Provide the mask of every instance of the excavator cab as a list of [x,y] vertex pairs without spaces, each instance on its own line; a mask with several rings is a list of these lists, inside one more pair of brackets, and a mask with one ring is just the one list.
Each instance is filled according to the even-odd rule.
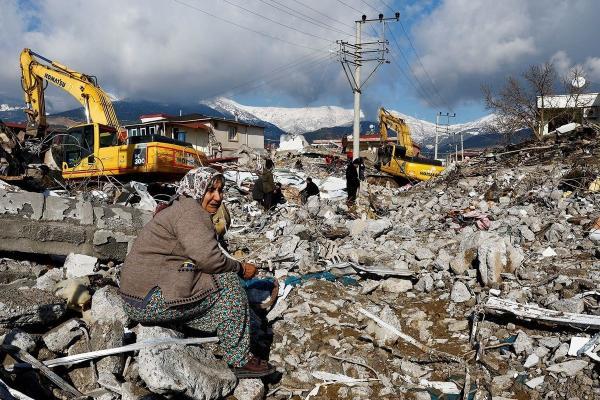
[[[105,161],[101,155],[104,151],[101,149],[107,149],[117,144],[118,137],[118,133],[116,129],[107,125],[93,124],[89,124],[79,125],[68,129],[63,138],[62,143],[62,171],[83,171],[91,169],[104,169],[104,165],[96,166],[97,162],[101,164]],[[96,154],[100,156],[97,160]]]

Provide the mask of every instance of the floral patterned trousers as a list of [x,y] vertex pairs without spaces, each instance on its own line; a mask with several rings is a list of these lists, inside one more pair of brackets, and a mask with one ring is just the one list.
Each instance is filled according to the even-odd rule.
[[201,331],[216,332],[219,339],[219,346],[223,354],[224,360],[233,367],[243,367],[248,361],[250,356],[249,309],[247,296],[236,273],[230,272],[215,275],[222,289],[211,294],[197,303],[167,308],[160,288],[157,288],[144,308],[138,308],[125,303],[125,309],[131,319],[142,323],[184,325]]

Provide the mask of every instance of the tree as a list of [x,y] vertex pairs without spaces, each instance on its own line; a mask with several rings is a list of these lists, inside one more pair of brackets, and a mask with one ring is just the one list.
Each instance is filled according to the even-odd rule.
[[[557,74],[551,62],[540,65],[532,65],[521,75],[520,79],[510,76],[498,94],[494,95],[488,85],[482,86],[486,107],[496,114],[496,128],[510,139],[515,132],[528,127],[539,140],[542,136],[545,123],[545,105],[547,97],[553,94],[557,79]],[[538,98],[541,106],[538,108]]]

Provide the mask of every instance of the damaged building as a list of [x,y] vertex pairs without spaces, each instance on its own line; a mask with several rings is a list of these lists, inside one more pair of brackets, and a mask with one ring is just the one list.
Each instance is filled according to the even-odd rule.
[[244,146],[253,149],[264,149],[264,127],[250,124],[239,121],[222,118],[209,117],[198,114],[193,114],[178,116],[173,116],[161,113],[140,116],[140,123],[125,126],[129,139],[135,141],[137,137],[160,136],[170,139],[191,144],[195,149],[213,157],[230,157]]

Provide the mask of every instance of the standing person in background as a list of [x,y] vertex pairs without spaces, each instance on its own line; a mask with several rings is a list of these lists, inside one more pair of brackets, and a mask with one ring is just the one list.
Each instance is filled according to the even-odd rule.
[[355,204],[357,192],[360,185],[359,174],[358,176],[357,168],[360,163],[360,159],[356,159],[352,162],[349,162],[346,169],[346,181],[348,197],[347,201],[347,205],[351,206]]
[[264,208],[267,212],[271,208],[273,192],[275,188],[274,183],[273,173],[274,163],[270,158],[265,161],[265,167],[261,176],[262,182],[263,199],[262,202]]
[[345,154],[347,150],[348,142],[347,136],[345,135],[344,135],[341,140],[342,150],[342,154]]

